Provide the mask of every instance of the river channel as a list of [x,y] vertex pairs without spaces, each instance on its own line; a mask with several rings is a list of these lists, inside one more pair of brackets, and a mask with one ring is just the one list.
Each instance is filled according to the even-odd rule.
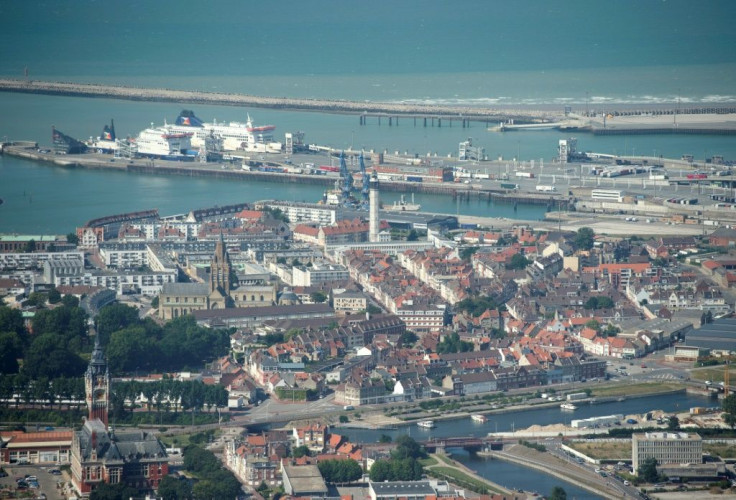
[[[335,431],[347,437],[353,442],[369,443],[378,441],[383,433],[394,438],[406,434],[417,440],[422,441],[434,438],[468,436],[480,437],[495,432],[506,432],[526,428],[534,425],[569,424],[571,419],[579,419],[616,414],[641,414],[654,410],[662,410],[668,412],[681,412],[697,406],[713,406],[717,403],[710,398],[682,393],[657,395],[597,404],[580,405],[575,412],[566,412],[556,408],[522,410],[499,414],[490,414],[487,423],[476,423],[468,417],[450,420],[438,420],[434,429],[426,430],[413,425],[403,426],[392,429],[372,429],[340,428]],[[551,475],[515,464],[473,455],[462,449],[451,449],[452,456],[482,476],[507,488],[519,488],[529,491],[535,491],[543,495],[549,494],[554,486],[561,485],[567,492],[568,498],[585,499],[595,499],[600,497]]]

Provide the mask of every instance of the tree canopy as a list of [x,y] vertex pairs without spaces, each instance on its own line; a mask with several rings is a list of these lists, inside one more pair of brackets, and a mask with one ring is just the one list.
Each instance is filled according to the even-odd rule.
[[488,296],[471,296],[457,303],[453,307],[456,312],[464,312],[469,314],[474,317],[478,317],[489,309],[494,309],[498,308],[498,305],[494,299]]
[[549,497],[548,496],[549,500],[566,500],[567,498],[567,494],[565,490],[561,487],[559,486],[555,486],[552,490]]
[[467,352],[472,351],[474,347],[472,343],[460,340],[458,332],[454,332],[449,335],[445,335],[437,346],[437,352],[441,354],[448,353]]
[[637,473],[639,478],[644,481],[648,483],[654,483],[658,481],[659,477],[656,466],[657,466],[657,460],[653,457],[645,459],[643,463],[639,466]]
[[589,250],[593,248],[594,244],[594,239],[595,235],[594,230],[588,227],[583,227],[578,230],[574,241],[575,247],[581,250]]
[[513,255],[510,260],[506,265],[506,268],[512,270],[521,270],[526,268],[531,262],[530,260],[525,257],[523,253],[520,252]]
[[362,477],[362,468],[354,459],[334,459],[332,460],[323,460],[318,463],[319,470],[325,481],[329,483],[349,483],[357,480]]

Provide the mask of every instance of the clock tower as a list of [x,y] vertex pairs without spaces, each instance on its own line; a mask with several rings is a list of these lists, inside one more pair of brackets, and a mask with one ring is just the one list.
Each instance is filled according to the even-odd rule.
[[102,349],[99,344],[99,336],[96,336],[95,344],[89,365],[85,374],[85,383],[86,399],[88,410],[88,420],[92,420],[96,419],[101,421],[107,430],[108,424],[108,415],[110,391],[110,377],[107,365]]

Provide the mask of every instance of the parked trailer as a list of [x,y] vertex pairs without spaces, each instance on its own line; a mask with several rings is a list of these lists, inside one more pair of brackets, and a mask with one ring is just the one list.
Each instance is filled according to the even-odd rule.
[[500,186],[501,188],[511,190],[517,190],[519,189],[519,185],[518,184],[508,183],[501,183]]
[[407,176],[406,179],[406,181],[411,182],[422,182],[423,180],[423,178],[418,176]]
[[557,190],[554,186],[544,185],[537,185],[535,190],[542,192],[553,192]]
[[534,173],[530,172],[527,172],[520,171],[516,172],[516,177],[529,178],[534,178]]

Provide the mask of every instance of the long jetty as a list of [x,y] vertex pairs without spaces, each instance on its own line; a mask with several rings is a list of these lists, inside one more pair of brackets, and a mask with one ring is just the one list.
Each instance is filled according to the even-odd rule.
[[364,124],[367,117],[390,117],[398,123],[398,117],[413,118],[433,118],[450,120],[487,122],[512,119],[518,122],[534,122],[551,120],[560,114],[550,111],[490,108],[412,103],[402,103],[279,97],[267,97],[244,94],[195,91],[159,88],[148,88],[127,86],[9,79],[0,79],[0,91],[61,96],[120,99],[136,101],[169,102],[192,104],[221,105],[276,109],[281,110],[360,115],[360,123]]

